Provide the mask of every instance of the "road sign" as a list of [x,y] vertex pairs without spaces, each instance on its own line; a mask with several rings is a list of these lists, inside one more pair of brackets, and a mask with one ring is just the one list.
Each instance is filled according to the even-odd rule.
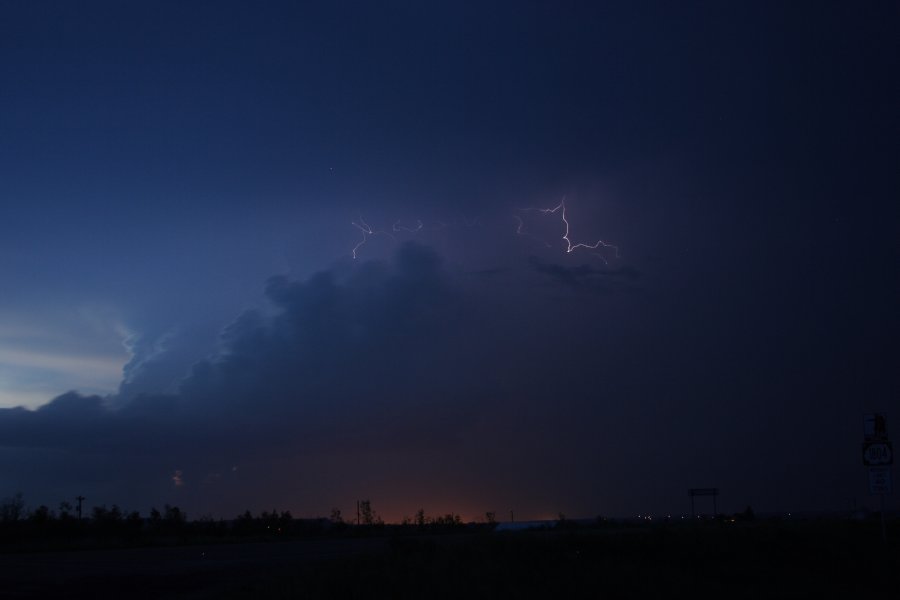
[[875,441],[882,441],[887,440],[886,417],[883,413],[875,413],[871,414],[866,414],[864,418],[864,439],[866,442]]
[[888,494],[892,493],[892,488],[891,467],[869,467],[869,488],[871,494]]
[[869,442],[863,444],[863,461],[866,466],[876,466],[889,465],[893,464],[892,446],[890,442],[884,441],[879,442]]
[[892,492],[891,465],[893,461],[892,448],[887,436],[886,417],[882,412],[864,415],[863,463],[868,466],[869,488],[871,494],[880,496],[881,502],[881,526],[883,543],[887,546],[887,532],[885,516],[885,497]]

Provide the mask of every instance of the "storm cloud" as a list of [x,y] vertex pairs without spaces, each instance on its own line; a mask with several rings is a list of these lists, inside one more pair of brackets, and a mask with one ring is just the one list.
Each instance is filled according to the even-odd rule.
[[535,256],[530,256],[528,262],[534,271],[548,277],[557,283],[582,292],[599,293],[609,293],[636,289],[634,284],[640,277],[639,271],[632,267],[622,267],[601,269],[587,264],[571,267],[555,263],[548,263]]
[[[438,254],[428,247],[407,242],[389,260],[337,266],[300,281],[281,276],[269,278],[264,292],[267,303],[263,309],[246,311],[222,330],[215,355],[194,364],[175,393],[142,393],[104,398],[69,392],[32,411],[21,408],[0,410],[0,444],[18,452],[50,453],[54,462],[71,463],[76,472],[104,473],[107,480],[156,481],[157,498],[173,485],[169,473],[179,471],[176,488],[195,489],[197,502],[244,461],[329,454],[337,448],[357,453],[398,452],[451,457],[460,440],[486,415],[492,414],[518,386],[515,371],[530,342],[527,336],[515,336],[492,314],[472,302],[476,296],[463,275],[447,270]],[[159,347],[141,364],[131,363],[125,374],[132,380],[141,378],[140,368],[153,368],[153,360],[165,360],[165,349]],[[125,489],[119,502],[141,502]],[[116,456],[116,471],[99,466]],[[503,354],[519,356],[504,369]],[[38,488],[41,478],[27,477]]]

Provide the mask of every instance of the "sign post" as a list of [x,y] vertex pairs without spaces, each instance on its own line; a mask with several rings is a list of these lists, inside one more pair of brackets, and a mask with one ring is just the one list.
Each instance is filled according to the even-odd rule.
[[880,496],[882,536],[885,545],[887,541],[885,519],[886,501],[886,495],[892,493],[892,477],[891,466],[893,462],[892,444],[888,439],[885,414],[875,413],[865,415],[864,424],[863,463],[868,469],[868,478],[870,494]]

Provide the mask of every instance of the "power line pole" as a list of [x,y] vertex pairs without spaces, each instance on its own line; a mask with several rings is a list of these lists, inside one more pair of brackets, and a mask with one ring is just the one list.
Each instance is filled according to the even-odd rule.
[[86,498],[80,495],[76,497],[77,503],[77,508],[79,522],[82,518],[82,504],[84,499]]

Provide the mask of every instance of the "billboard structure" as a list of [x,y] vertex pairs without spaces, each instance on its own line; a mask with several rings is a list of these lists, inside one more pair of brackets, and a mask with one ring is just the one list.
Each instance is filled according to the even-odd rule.
[[713,514],[714,518],[718,514],[717,507],[717,497],[719,494],[718,488],[689,488],[688,493],[691,499],[691,513],[692,517],[695,517],[695,503],[694,498],[697,496],[712,496],[713,500],[713,506],[714,510]]

